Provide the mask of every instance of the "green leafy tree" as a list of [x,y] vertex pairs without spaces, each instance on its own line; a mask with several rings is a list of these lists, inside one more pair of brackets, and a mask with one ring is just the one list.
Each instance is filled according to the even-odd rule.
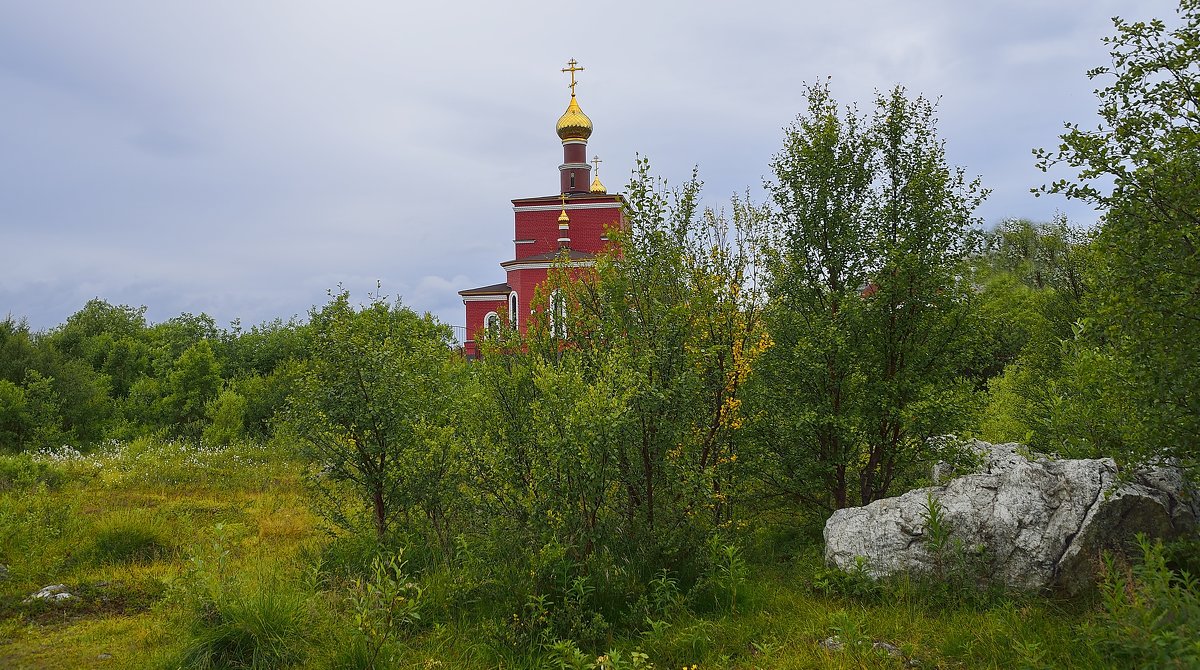
[[21,449],[57,448],[70,441],[72,436],[62,428],[62,401],[55,389],[55,379],[42,376],[38,371],[32,369],[27,372],[24,388],[26,430],[24,431]]
[[5,379],[0,379],[0,451],[16,452],[20,451],[29,428],[29,420],[24,389],[19,386]]
[[320,474],[313,480],[331,503],[325,508],[340,522],[352,525],[353,519],[339,513],[343,492],[366,504],[377,535],[383,539],[400,519],[425,520],[443,546],[450,543],[449,521],[461,465],[459,439],[455,433],[456,400],[461,394],[462,359],[452,350],[452,331],[427,314],[423,316],[378,296],[356,309],[344,290],[322,307],[311,311],[312,350],[286,410],[286,425],[303,440],[305,451]]
[[607,232],[614,247],[590,268],[559,266],[534,301],[525,337],[505,329],[485,338],[483,359],[475,368],[480,384],[475,445],[485,516],[509,524],[529,554],[562,552],[573,566],[615,555],[626,556],[645,576],[669,565],[674,570],[693,570],[705,557],[695,549],[732,517],[737,497],[737,460],[741,387],[763,341],[758,321],[761,304],[752,279],[754,246],[748,240],[762,213],[737,201],[731,218],[696,206],[701,183],[694,178],[676,190],[650,175],[648,163],[641,161],[628,189],[627,227]]
[[245,423],[245,416],[247,403],[244,397],[232,389],[226,389],[206,405],[205,413],[209,423],[203,430],[202,436],[204,443],[226,446],[242,437],[244,433]]
[[203,429],[207,404],[217,396],[222,382],[219,365],[210,342],[202,338],[181,353],[167,379],[168,392],[164,400],[178,431],[198,437]]
[[1029,287],[1037,289],[1054,289],[1078,301],[1082,299],[1086,288],[1084,278],[1087,262],[1089,238],[1088,231],[1071,226],[1063,216],[1058,216],[1053,221],[1040,223],[1024,219],[1008,219],[1001,222],[995,229],[984,234],[981,259],[991,271],[1010,274]]
[[33,366],[36,354],[36,350],[26,321],[15,319],[10,315],[0,321],[0,379],[4,379],[14,384],[21,384],[25,377],[26,370]]
[[974,264],[979,323],[970,367],[965,371],[976,383],[989,389],[989,400],[980,424],[981,438],[991,441],[1041,442],[1037,426],[1053,399],[1050,392],[1064,373],[1064,341],[1072,338],[1077,321],[1083,316],[1090,293],[1088,277],[1093,257],[1090,232],[1072,228],[1061,218],[1043,224],[1024,220],[1008,220],[984,235],[984,247]]
[[175,363],[185,351],[202,341],[207,341],[215,356],[219,357],[217,350],[220,345],[220,332],[211,316],[204,313],[196,315],[187,312],[152,326],[149,330],[149,336],[153,353],[152,364],[156,376],[165,379],[169,376]]
[[968,422],[973,393],[958,378],[971,313],[962,264],[968,252],[973,211],[986,192],[946,163],[943,143],[937,139],[932,105],[920,97],[910,100],[901,88],[877,96],[874,113],[866,117],[853,108],[841,111],[825,84],[808,88],[808,108],[787,131],[784,147],[771,164],[776,177],[769,183],[778,222],[768,253],[770,303],[766,318],[774,346],[767,350],[757,379],[755,424],[761,449],[760,473],[768,487],[795,500],[828,510],[882,498],[914,466],[935,457],[929,437],[953,431]]
[[[1192,343],[1200,336],[1200,142],[1200,0],[1180,0],[1177,25],[1169,27],[1162,19],[1136,23],[1114,18],[1116,34],[1106,39],[1112,63],[1089,71],[1087,75],[1103,84],[1097,91],[1101,122],[1095,130],[1068,123],[1056,151],[1036,150],[1041,169],[1064,166],[1078,171],[1075,178],[1058,180],[1038,190],[1092,203],[1105,214],[1097,238],[1096,295],[1093,313],[1083,321],[1074,343],[1075,363],[1111,361],[1089,371],[1110,370],[1101,386],[1111,391],[1098,397],[1062,388],[1055,398],[1061,411],[1045,418],[1048,424],[1060,427],[1050,439],[1063,449],[1084,448],[1109,452],[1124,460],[1144,461],[1173,456],[1193,471],[1200,467],[1196,446],[1200,432],[1200,360]],[[1099,444],[1084,431],[1071,430],[1070,416],[1122,404],[1132,411],[1104,431],[1111,439]]]

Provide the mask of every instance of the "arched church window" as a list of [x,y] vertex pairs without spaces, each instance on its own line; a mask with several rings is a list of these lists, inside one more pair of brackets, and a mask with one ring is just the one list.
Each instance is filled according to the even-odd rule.
[[509,297],[509,317],[510,325],[515,329],[518,325],[518,295],[514,290]]
[[491,336],[497,335],[499,331],[500,321],[498,313],[494,311],[487,313],[484,319],[484,323],[487,334]]

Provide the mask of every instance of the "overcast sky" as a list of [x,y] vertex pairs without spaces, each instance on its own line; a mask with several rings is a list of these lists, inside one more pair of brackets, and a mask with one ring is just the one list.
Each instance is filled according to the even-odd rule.
[[978,213],[988,225],[1010,216],[1047,220],[1060,210],[1081,225],[1097,219],[1089,208],[1054,197],[1033,198],[1028,189],[1047,180],[1034,166],[1031,148],[1053,146],[1065,120],[1095,126],[1096,101],[1085,70],[1109,62],[1101,38],[1112,33],[1111,18],[1173,20],[1175,4],[1164,0],[995,0],[791,2],[493,2],[105,1],[0,0],[0,315],[25,316],[34,329],[53,328],[95,296],[115,304],[146,305],[152,323],[186,312],[208,312],[224,327],[235,317],[248,324],[305,314],[339,283],[361,298],[380,281],[385,293],[454,325],[464,323],[458,290],[504,280],[498,263],[512,256],[513,198],[556,193],[562,151],[553,126],[569,100],[564,64],[572,56],[581,62],[579,102],[596,127],[587,151],[602,158],[601,177],[613,192],[627,181],[636,153],[649,157],[655,172],[678,184],[698,165],[707,204],[718,206],[748,188],[756,199],[785,127],[803,107],[803,85],[829,76],[836,99],[869,108],[874,91],[900,84],[938,102],[939,128],[950,159],[993,191]]

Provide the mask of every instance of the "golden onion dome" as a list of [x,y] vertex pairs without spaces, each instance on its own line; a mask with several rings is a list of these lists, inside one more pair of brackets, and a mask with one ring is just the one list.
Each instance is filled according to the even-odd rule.
[[569,217],[564,207],[560,214],[558,218],[558,223],[560,227],[564,225],[569,224]]
[[593,128],[591,120],[580,108],[573,94],[567,109],[559,119],[556,125],[556,131],[561,140],[587,140],[591,135]]
[[590,192],[594,194],[606,194],[607,192],[606,187],[603,185],[598,176],[594,178],[594,179],[590,187]]

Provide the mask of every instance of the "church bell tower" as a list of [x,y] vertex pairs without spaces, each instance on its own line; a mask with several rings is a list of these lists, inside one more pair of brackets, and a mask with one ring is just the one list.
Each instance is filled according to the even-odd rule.
[[570,85],[571,95],[567,109],[557,121],[556,131],[563,144],[564,154],[564,161],[560,168],[560,192],[566,194],[589,192],[590,186],[590,166],[586,158],[587,141],[592,134],[593,128],[591,120],[582,110],[577,101],[575,91],[577,84],[575,73],[585,70],[573,58],[562,71],[570,74],[571,81]]
[[[507,276],[506,282],[460,291],[465,306],[466,332],[464,351],[469,359],[478,356],[478,338],[491,329],[510,328],[525,332],[528,327],[528,317],[535,308],[531,303],[538,286],[545,282],[550,268],[566,266],[575,274],[595,265],[595,257],[609,248],[608,230],[625,226],[624,211],[625,201],[621,195],[608,193],[598,176],[600,159],[587,160],[587,143],[593,132],[593,123],[580,107],[576,95],[576,73],[584,71],[573,58],[561,71],[570,75],[570,98],[566,110],[557,120],[556,133],[563,146],[563,162],[559,167],[560,184],[557,194],[512,200],[514,215],[514,258],[499,264]],[[594,164],[597,176],[591,175]]]

